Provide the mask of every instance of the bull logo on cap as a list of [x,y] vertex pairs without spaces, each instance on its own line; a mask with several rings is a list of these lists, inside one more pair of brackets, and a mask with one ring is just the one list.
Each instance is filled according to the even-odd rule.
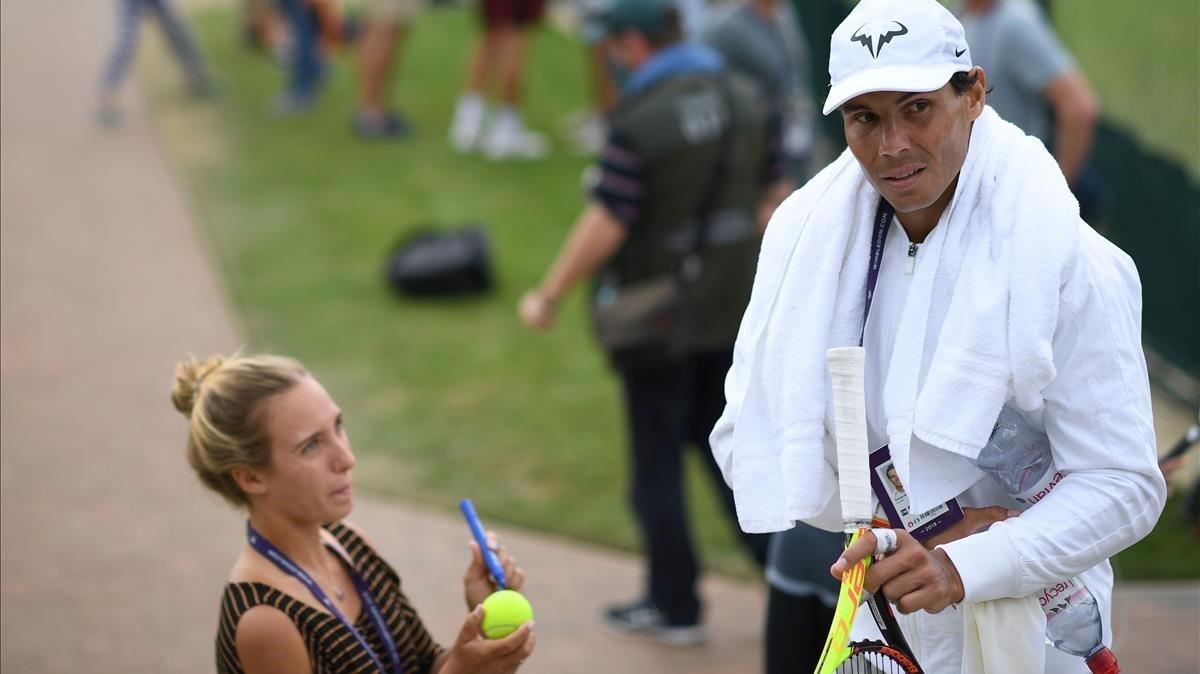
[[[888,43],[894,38],[908,33],[907,27],[897,21],[874,21],[865,24],[855,31],[850,40],[861,44],[868,49],[874,59],[877,59],[884,45]],[[892,27],[897,26],[898,30]],[[864,28],[868,29],[865,33]]]

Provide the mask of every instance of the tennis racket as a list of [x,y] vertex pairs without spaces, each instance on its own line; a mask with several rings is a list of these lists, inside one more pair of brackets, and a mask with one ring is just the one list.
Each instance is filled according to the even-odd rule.
[[1184,435],[1168,453],[1159,458],[1159,466],[1185,453],[1195,444],[1200,440],[1200,411],[1197,412],[1197,421],[1188,428]]
[[[872,509],[864,387],[864,351],[862,347],[841,347],[827,350],[827,362],[832,382],[841,509],[848,547],[870,529]],[[915,661],[886,599],[869,598],[868,605],[886,641],[849,642],[850,631],[863,598],[865,578],[873,557],[869,556],[858,561],[843,574],[833,621],[815,674],[920,674],[921,670]]]
[[834,671],[841,674],[924,674],[900,629],[888,600],[877,593],[869,596],[867,603],[880,630],[884,640],[865,640],[848,644],[850,653],[846,660]]

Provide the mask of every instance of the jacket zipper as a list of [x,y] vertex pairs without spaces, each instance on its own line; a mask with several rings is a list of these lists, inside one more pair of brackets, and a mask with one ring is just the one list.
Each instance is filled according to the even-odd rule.
[[911,275],[915,268],[915,259],[919,245],[918,243],[910,243],[908,250],[907,269],[906,273]]

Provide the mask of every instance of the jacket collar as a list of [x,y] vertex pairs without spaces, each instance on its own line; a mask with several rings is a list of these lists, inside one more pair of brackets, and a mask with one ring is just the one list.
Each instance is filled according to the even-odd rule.
[[676,76],[697,73],[718,73],[724,70],[724,60],[718,52],[704,45],[688,42],[682,42],[663,49],[655,54],[631,75],[625,85],[625,95],[633,95],[644,91],[665,79]]

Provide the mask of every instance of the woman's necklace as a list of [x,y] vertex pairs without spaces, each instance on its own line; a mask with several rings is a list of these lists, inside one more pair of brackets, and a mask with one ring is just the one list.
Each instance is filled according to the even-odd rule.
[[328,587],[332,589],[335,596],[338,602],[344,602],[345,598],[345,594],[340,585],[335,582],[336,576],[330,573],[328,565],[326,564],[322,575]]

